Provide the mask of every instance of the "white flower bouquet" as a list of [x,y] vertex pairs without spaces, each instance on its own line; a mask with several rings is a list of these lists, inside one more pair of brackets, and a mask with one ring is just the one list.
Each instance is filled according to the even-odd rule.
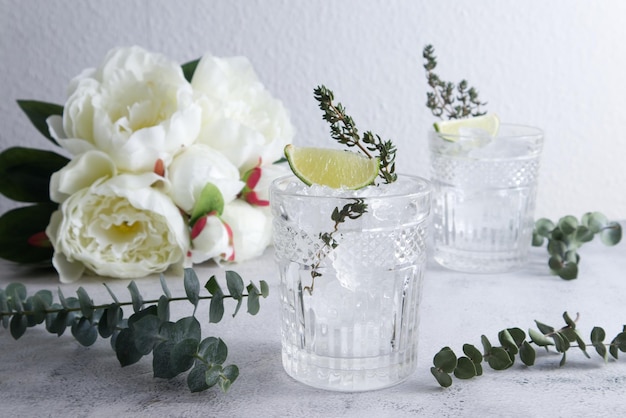
[[280,163],[284,146],[292,141],[294,130],[285,107],[265,89],[248,60],[242,57],[220,58],[209,55],[181,66],[164,56],[135,46],[112,49],[97,68],[85,70],[70,82],[64,106],[36,101],[18,101],[20,106],[39,131],[69,154],[69,159],[57,153],[24,147],[9,148],[0,154],[0,193],[13,200],[34,204],[8,211],[0,219],[0,257],[22,263],[51,261],[62,282],[75,282],[86,273],[117,278],[137,278],[171,269],[182,272],[184,267],[210,260],[230,262],[244,261],[259,256],[271,241],[270,215],[268,209],[268,184],[289,168]]

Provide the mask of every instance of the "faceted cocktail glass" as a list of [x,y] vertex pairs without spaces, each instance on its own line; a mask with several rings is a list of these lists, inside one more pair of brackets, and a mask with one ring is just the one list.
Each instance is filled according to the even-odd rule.
[[[431,191],[429,183],[422,178],[401,175],[394,184],[337,193],[329,188],[317,186],[307,187],[294,176],[277,179],[270,188],[275,256],[280,274],[282,361],[286,372],[296,380],[315,387],[341,391],[362,391],[387,387],[405,380],[416,368],[417,338],[422,281],[426,260],[425,242],[428,229]],[[338,224],[330,217],[335,209],[340,210],[356,202],[366,204],[367,211],[355,219],[348,218]]]
[[429,132],[429,145],[431,161],[431,181],[433,185],[433,241],[434,259],[443,266],[457,271],[486,273],[505,272],[520,267],[526,262],[532,238],[538,172],[543,140],[543,132],[536,128],[518,125],[501,124],[497,137],[491,138],[475,130],[468,129],[459,135],[440,134],[433,131]]

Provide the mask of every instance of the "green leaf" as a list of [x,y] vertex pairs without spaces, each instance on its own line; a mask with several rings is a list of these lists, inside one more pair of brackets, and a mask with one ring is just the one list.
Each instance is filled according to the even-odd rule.
[[181,66],[185,79],[189,82],[191,82],[193,75],[200,60],[198,59],[191,61],[186,63]]
[[564,217],[559,220],[557,225],[562,232],[566,235],[573,234],[576,230],[578,226],[578,221],[576,217],[569,215]]
[[25,315],[19,314],[14,314],[10,321],[10,332],[12,337],[16,340],[20,338],[26,331],[27,327],[27,319]]
[[161,274],[160,277],[160,283],[165,296],[169,299],[173,298],[172,297],[171,293],[167,285],[166,280],[164,274]]
[[512,354],[515,355],[518,353],[518,349],[517,345],[508,330],[503,330],[498,333],[498,338],[501,345],[505,349]]
[[449,373],[444,372],[436,367],[431,367],[430,370],[432,374],[440,385],[440,386],[444,387],[448,387],[452,385],[452,379]]
[[199,300],[200,284],[196,274],[194,270],[190,268],[186,268],[184,271],[184,286],[187,297],[192,304],[197,307]]
[[86,290],[81,286],[77,291],[78,300],[80,305],[81,312],[84,317],[89,319],[92,318],[94,311],[94,305],[92,300],[89,296]]
[[168,297],[164,295],[161,295],[158,301],[157,308],[157,315],[163,323],[164,322],[169,321],[170,316],[170,312],[169,305],[170,301]]
[[194,363],[194,356],[196,353],[198,346],[198,340],[192,338],[188,338],[178,342],[173,346],[171,351],[170,366],[176,375],[184,372],[190,369]]
[[[0,289],[0,311],[3,312],[9,312],[9,309],[7,296],[4,290]],[[9,317],[8,315],[4,315],[1,319],[2,319],[2,324],[3,328],[7,329],[9,326]]]
[[137,349],[135,343],[134,334],[128,327],[120,331],[115,340],[115,348],[116,356],[122,367],[124,367],[138,362],[143,356]]
[[54,144],[59,145],[50,134],[48,126],[46,121],[49,116],[56,115],[63,116],[63,106],[56,104],[46,102],[30,100],[17,100],[18,105],[26,115],[37,130]]
[[503,370],[509,368],[514,363],[506,350],[500,347],[492,347],[489,353],[485,358],[492,369],[497,370]]
[[0,193],[13,200],[22,202],[51,203],[49,191],[50,176],[65,166],[70,160],[54,152],[37,149],[21,147],[11,147],[0,153]]
[[604,340],[606,336],[606,334],[603,328],[597,326],[592,329],[590,337],[592,343],[594,344],[599,343],[603,343]]
[[605,245],[610,246],[615,245],[621,241],[622,233],[622,229],[620,224],[616,222],[611,222],[600,232],[600,236],[601,240]]
[[485,335],[481,335],[481,341],[483,348],[485,354],[488,354],[491,350],[492,346],[490,342],[486,336]]
[[47,315],[46,320],[46,328],[50,333],[57,334],[57,336],[62,336],[67,328],[68,324],[73,323],[75,316],[66,310],[62,310],[57,313],[51,313]]
[[570,348],[570,344],[568,338],[561,332],[556,332],[551,335],[554,342],[555,348],[558,352],[562,352],[563,353],[566,351]]
[[190,225],[193,225],[200,218],[212,212],[216,212],[218,215],[222,215],[224,207],[224,201],[223,196],[218,187],[211,183],[207,183],[204,187],[200,194],[192,211],[190,221]]
[[259,301],[259,297],[260,293],[256,286],[251,282],[246,288],[248,292],[247,309],[248,313],[252,315],[256,315],[259,311],[260,307]]
[[457,365],[457,358],[453,350],[449,347],[444,347],[436,354],[433,359],[433,363],[436,368],[441,370],[446,373],[452,373]]
[[535,320],[535,322],[540,332],[545,335],[553,333],[556,330],[552,327]]
[[207,370],[206,374],[205,375],[205,381],[208,386],[211,387],[218,383],[221,377],[222,371],[222,366],[220,365],[211,365]]
[[575,235],[575,240],[581,243],[592,241],[594,237],[594,232],[590,229],[584,225],[580,225],[576,230]]
[[540,332],[536,331],[532,328],[528,330],[528,336],[530,337],[531,341],[541,347],[546,347],[550,345],[554,345],[554,342]]
[[208,362],[214,364],[222,364],[227,360],[228,350],[226,345],[221,339],[213,337],[208,337],[201,342],[198,348],[198,355],[204,359]]
[[211,294],[213,296],[210,303],[209,320],[210,323],[218,323],[222,319],[224,312],[223,298],[224,296],[223,292],[217,281],[215,276],[212,276],[206,284],[205,287]]
[[239,368],[235,365],[229,365],[224,367],[222,371],[221,378],[218,383],[220,388],[224,393],[228,392],[228,391],[232,384],[237,378],[239,374]]
[[469,358],[476,364],[478,364],[482,362],[483,358],[483,356],[481,352],[474,346],[470,344],[464,344],[463,347],[463,351],[466,355]]
[[131,328],[133,332],[133,337],[135,346],[138,352],[145,355],[151,352],[156,344],[162,342],[164,338],[160,336],[160,330],[162,322],[156,315],[145,315],[138,320],[133,322]]
[[48,290],[39,290],[32,298],[32,308],[34,313],[33,318],[35,324],[39,324],[43,323],[46,317],[46,311],[52,304],[52,293]]
[[528,341],[524,341],[521,346],[519,352],[521,361],[527,366],[533,366],[536,356],[536,352],[535,351]]
[[201,328],[200,324],[196,318],[192,316],[184,317],[173,323],[165,332],[163,329],[163,325],[161,331],[166,334],[169,339],[176,343],[189,338],[200,341],[201,335]]
[[133,307],[133,311],[136,312],[140,311],[142,308],[144,303],[141,295],[135,282],[131,281],[127,287],[131,296],[132,303]]
[[227,287],[231,296],[236,300],[242,299],[243,295],[244,287],[244,283],[240,275],[233,271],[226,271],[226,277]]
[[555,227],[554,223],[550,220],[545,218],[540,218],[542,219],[537,220],[535,224],[535,230],[539,236],[545,237],[546,238],[550,237],[550,235],[552,231]]
[[57,204],[39,204],[35,205],[17,208],[6,212],[0,217],[0,258],[19,263],[40,263],[44,262],[51,265],[51,260],[53,253],[53,248],[45,235],[45,230],[50,220],[50,216],[57,208]]
[[615,337],[611,343],[611,346],[614,346],[622,352],[626,352],[626,332],[621,332]]
[[553,256],[557,256],[564,257],[566,250],[567,252],[567,247],[565,243],[562,241],[555,239],[550,239],[548,242],[547,249],[548,253]]
[[609,222],[606,216],[599,212],[588,212],[583,215],[581,219],[581,223],[589,228],[594,234],[600,232],[604,226]]
[[565,280],[572,280],[577,278],[578,272],[578,267],[577,263],[570,261],[564,263],[563,267],[557,270],[557,273],[559,277]]
[[576,328],[576,324],[575,323],[571,318],[567,312],[564,312],[563,315],[562,315],[565,322],[570,328],[574,329]]
[[91,323],[87,317],[82,317],[72,325],[71,330],[73,336],[81,345],[86,346],[90,346],[94,344],[98,337],[98,333],[96,327]]
[[123,312],[121,308],[117,303],[114,303],[109,305],[104,311],[98,323],[98,331],[99,335],[103,338],[108,338],[113,334],[123,317]]
[[169,379],[178,375],[173,370],[171,366],[171,353],[175,343],[170,341],[164,341],[155,346],[153,352],[153,371],[154,377],[164,378]]
[[269,286],[267,282],[263,280],[261,280],[260,283],[261,295],[265,298],[269,296]]
[[200,392],[208,389],[209,387],[206,382],[206,374],[208,367],[201,363],[197,363],[192,369],[189,373],[187,377],[187,384],[189,388],[192,393]]
[[531,245],[535,247],[539,247],[542,246],[545,240],[545,238],[540,235],[535,231],[533,231]]
[[454,370],[454,376],[460,379],[467,379],[475,377],[477,375],[475,366],[474,362],[470,359],[463,356],[458,358],[457,366]]

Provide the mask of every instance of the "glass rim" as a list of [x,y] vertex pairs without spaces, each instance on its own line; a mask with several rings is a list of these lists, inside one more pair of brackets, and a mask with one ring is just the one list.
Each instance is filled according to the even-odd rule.
[[[502,127],[511,129],[516,128],[524,131],[517,134],[512,134],[502,135],[499,131],[495,138],[501,138],[508,139],[517,138],[536,137],[540,137],[543,139],[544,134],[544,130],[530,125],[511,123],[501,123],[499,126],[501,131]],[[471,135],[451,134],[441,134],[433,129],[430,129],[429,132],[437,136],[445,136],[455,138],[461,138],[470,136]],[[480,137],[486,135],[477,135],[473,134],[472,137]],[[454,142],[453,140],[448,142]]]
[[302,193],[303,192],[281,190],[278,185],[291,180],[296,181],[306,186],[295,174],[291,173],[280,176],[272,181],[269,188],[271,202],[271,194],[276,193],[282,196],[287,196],[317,200],[322,199],[349,200],[359,199],[368,200],[382,199],[386,200],[391,199],[411,199],[420,198],[432,194],[432,186],[430,181],[424,177],[415,175],[398,173],[398,177],[407,178],[419,185],[419,189],[415,191],[400,193],[393,193],[381,195],[369,195],[365,196],[359,195],[358,191],[366,188],[346,191],[351,192],[355,192],[354,195],[346,196],[348,195],[314,195]]

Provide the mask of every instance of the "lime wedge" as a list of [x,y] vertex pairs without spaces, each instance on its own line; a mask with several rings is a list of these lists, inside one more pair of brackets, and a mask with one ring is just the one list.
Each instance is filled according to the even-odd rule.
[[371,158],[354,152],[334,149],[309,147],[299,147],[289,144],[284,149],[285,156],[294,174],[307,185],[317,184],[337,188],[358,189],[373,183],[379,172],[379,159]]
[[498,133],[500,122],[498,116],[492,113],[484,115],[465,119],[459,119],[436,122],[434,124],[434,128],[436,132],[440,133],[442,138],[453,142],[457,140],[460,133],[460,129],[480,129],[490,136],[494,137]]

